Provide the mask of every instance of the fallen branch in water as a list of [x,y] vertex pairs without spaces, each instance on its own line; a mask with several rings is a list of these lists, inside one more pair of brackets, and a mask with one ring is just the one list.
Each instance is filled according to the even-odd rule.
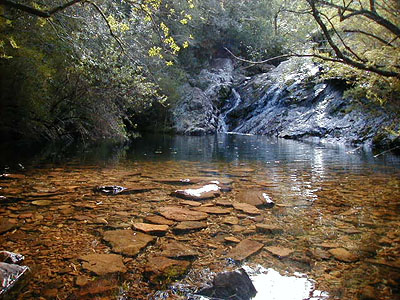
[[396,146],[396,147],[389,149],[378,154],[373,156],[375,158],[376,158],[386,153],[396,149],[400,149],[400,146]]

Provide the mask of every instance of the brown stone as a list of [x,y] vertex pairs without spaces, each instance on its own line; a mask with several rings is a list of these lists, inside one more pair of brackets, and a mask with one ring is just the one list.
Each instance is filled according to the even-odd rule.
[[225,217],[222,221],[224,224],[233,225],[238,225],[239,223],[239,219],[237,217],[233,216],[229,216]]
[[0,234],[1,234],[16,228],[16,225],[10,222],[8,219],[4,218],[0,218]]
[[47,206],[52,204],[52,201],[50,200],[38,200],[30,202],[34,205],[39,206]]
[[122,256],[115,254],[88,254],[79,258],[83,261],[82,266],[83,268],[96,274],[97,275],[104,275],[112,273],[125,273],[127,270],[123,263]]
[[[117,280],[100,279],[91,282],[83,286],[82,286],[80,290],[74,293],[72,299],[86,300],[93,299],[110,299],[110,297],[106,297],[112,295],[119,291],[120,287]],[[94,296],[100,296],[104,296],[104,298],[96,297]]]
[[174,280],[184,275],[188,270],[190,266],[190,262],[182,260],[175,260],[160,256],[161,257],[150,257],[146,266],[145,267],[144,276],[153,284],[159,286],[164,287],[170,283]]
[[135,232],[129,229],[127,230],[118,230],[106,231],[103,236],[103,239],[111,244],[113,251],[119,253],[131,256],[135,256],[136,255],[151,242],[155,239],[154,237],[140,232]]
[[240,243],[241,240],[237,239],[239,238],[233,237],[226,237],[223,239],[227,242],[238,243]]
[[221,206],[225,206],[232,207],[233,205],[233,203],[229,200],[221,199],[219,199],[215,201],[215,204]]
[[177,190],[172,193],[172,195],[181,198],[188,200],[194,200],[199,201],[211,199],[215,198],[219,196],[220,196],[220,188],[218,185],[214,184],[208,184],[200,187],[182,190]]
[[198,221],[207,219],[208,215],[205,213],[191,210],[178,207],[174,206],[166,206],[168,207],[163,207],[159,209],[159,213],[166,218],[169,219],[177,221]]
[[197,207],[201,206],[201,203],[194,201],[189,200],[185,200],[181,202],[180,203],[180,204],[187,205],[195,207]]
[[224,214],[228,214],[232,211],[229,209],[217,207],[199,207],[194,209],[197,211],[199,211],[211,214],[223,215]]
[[182,243],[176,241],[172,241],[164,245],[160,248],[162,249],[161,256],[172,258],[180,258],[191,257],[195,257],[199,255],[199,253],[194,250],[186,245]]
[[132,225],[136,230],[141,231],[145,233],[152,234],[164,234],[168,231],[169,227],[168,225],[158,225],[143,223],[136,223]]
[[261,224],[256,224],[256,228],[257,232],[265,233],[278,234],[283,233],[283,229],[280,227],[275,225]]
[[75,280],[75,284],[78,286],[84,286],[89,283],[89,278],[85,276],[77,276]]
[[280,258],[284,258],[292,254],[295,251],[292,249],[286,248],[278,246],[269,246],[271,247],[266,247],[267,250],[274,255],[280,257]]
[[164,225],[173,225],[174,223],[174,221],[169,220],[161,216],[156,215],[152,215],[150,216],[146,216],[144,219],[144,221],[155,224]]
[[177,224],[173,229],[176,232],[184,232],[188,231],[197,230],[203,229],[207,227],[207,223],[206,222],[192,221],[185,221]]
[[334,256],[337,260],[345,262],[354,262],[358,260],[358,256],[357,256],[354,254],[343,248],[336,248],[328,250],[329,253]]
[[227,254],[227,256],[233,259],[238,261],[242,261],[243,260],[262,249],[264,245],[258,242],[254,241],[250,239],[247,239],[242,241],[234,248]]
[[234,208],[248,214],[253,215],[257,215],[261,213],[259,209],[256,207],[252,205],[246,203],[242,203],[234,202],[233,205]]
[[273,207],[274,203],[270,198],[264,191],[250,190],[245,190],[238,193],[235,198],[236,202],[245,203],[258,207]]

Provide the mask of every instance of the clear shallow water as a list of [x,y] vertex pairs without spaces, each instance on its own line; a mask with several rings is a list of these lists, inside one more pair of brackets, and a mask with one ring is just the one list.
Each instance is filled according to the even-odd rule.
[[[235,201],[239,193],[250,190],[263,191],[277,203],[273,209],[262,209],[259,219],[230,207],[229,215],[209,215],[206,229],[178,235],[171,230],[132,259],[125,257],[124,262],[129,271],[119,279],[132,299],[147,299],[157,288],[148,284],[143,277],[143,269],[151,255],[158,255],[165,244],[172,240],[181,241],[201,253],[192,263],[192,271],[208,268],[215,273],[227,268],[226,255],[236,245],[226,241],[226,237],[235,237],[239,240],[251,239],[263,243],[263,249],[247,258],[248,263],[272,269],[287,277],[301,272],[314,282],[315,289],[329,293],[329,299],[352,299],[372,289],[378,299],[399,299],[400,237],[400,159],[388,153],[375,157],[370,153],[337,146],[314,145],[293,141],[271,139],[254,136],[220,135],[203,137],[183,137],[153,136],[136,140],[128,148],[103,145],[93,150],[48,148],[32,157],[24,151],[4,151],[1,165],[10,165],[10,169],[4,170],[11,175],[0,180],[0,218],[16,225],[14,229],[0,234],[0,245],[6,250],[20,252],[26,256],[26,264],[35,271],[21,299],[35,299],[56,288],[60,300],[81,289],[76,283],[78,278],[97,278],[83,268],[78,256],[90,253],[109,253],[112,249],[102,238],[103,231],[121,228],[129,228],[149,215],[157,214],[159,208],[174,205],[192,209],[190,205],[171,195],[174,190],[181,189],[181,185],[166,183],[165,179],[201,178],[205,180],[219,178],[231,180],[232,191],[222,193],[219,198],[202,202],[203,206],[219,207],[214,200]],[[150,187],[148,191],[132,195],[108,196],[93,193],[93,188],[100,185],[113,185]],[[333,255],[330,251],[338,248],[346,250],[356,257],[348,263]],[[278,229],[275,233],[262,233],[255,227],[259,224],[275,225]],[[278,256],[270,247],[289,250],[290,255]],[[226,217],[234,218],[235,222],[226,222]]]

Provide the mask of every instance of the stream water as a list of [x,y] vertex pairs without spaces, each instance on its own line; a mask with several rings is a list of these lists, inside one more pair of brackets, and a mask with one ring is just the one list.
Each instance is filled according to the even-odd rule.
[[[387,153],[375,157],[372,153],[339,146],[319,145],[255,136],[221,134],[207,137],[153,136],[137,139],[129,146],[119,148],[103,145],[91,150],[61,151],[57,149],[48,149],[35,155],[3,149],[0,161],[3,169],[0,179],[0,249],[15,252],[25,256],[24,264],[30,268],[30,272],[12,294],[12,299],[161,299],[156,295],[163,295],[164,299],[187,299],[183,291],[177,292],[175,287],[192,285],[191,293],[210,275],[245,264],[259,292],[255,299],[293,300],[298,299],[400,299],[400,158]],[[151,222],[149,216],[160,216],[160,209],[173,206],[196,211],[207,211],[203,227],[197,230],[179,231],[173,229],[181,222],[169,217],[167,229],[154,235],[154,239],[134,255],[122,254],[122,270],[118,272],[92,271],[81,257],[91,254],[122,253],[105,238],[107,232],[114,230],[136,231],[135,224]],[[173,241],[181,243],[196,253],[190,260],[188,274],[172,289],[162,282],[153,282],[147,275],[152,257],[162,257],[167,245]],[[184,200],[172,195],[175,190],[186,188],[181,179],[192,179],[196,184],[218,180],[230,186],[212,199],[194,202]],[[248,192],[262,192],[276,203],[273,208],[260,208],[257,213],[250,213],[231,205]],[[232,264],[229,255],[244,240],[256,241],[262,248],[250,253],[241,263]],[[126,187],[134,192],[127,194],[109,195],[97,193],[92,189],[105,185],[116,185]],[[299,298],[284,295],[298,284],[306,288],[306,294],[295,293]],[[261,277],[251,271],[262,268]],[[299,278],[302,282],[293,283],[289,278]],[[180,256],[180,262],[188,259]],[[217,212],[218,207],[226,210]]]

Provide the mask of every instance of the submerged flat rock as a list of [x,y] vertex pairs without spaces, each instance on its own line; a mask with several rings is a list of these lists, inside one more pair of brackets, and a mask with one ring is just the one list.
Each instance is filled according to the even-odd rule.
[[253,215],[257,215],[261,213],[259,209],[256,206],[245,203],[242,203],[234,202],[233,205],[234,208],[248,214]]
[[203,186],[196,188],[187,189],[181,190],[177,190],[172,193],[172,195],[183,199],[200,201],[205,200],[212,199],[217,197],[220,196],[220,187],[216,184],[212,183],[214,184],[207,184]]
[[144,221],[155,224],[162,225],[173,225],[174,223],[174,221],[169,220],[161,216],[157,215],[149,215],[151,216],[146,216],[144,219]]
[[88,254],[90,255],[85,255],[79,258],[83,261],[82,265],[83,269],[85,269],[94,273],[97,275],[103,275],[115,273],[125,273],[127,270],[123,263],[123,259],[121,255],[113,254]]
[[104,232],[103,238],[105,241],[110,243],[114,252],[123,254],[131,256],[135,256],[144,248],[155,239],[155,237],[139,232],[135,232],[129,229],[127,230],[116,230],[108,231]]
[[266,248],[269,252],[276,256],[281,257],[279,258],[284,258],[288,256],[294,252],[294,250],[292,249],[287,248],[278,246],[271,246]]
[[162,249],[161,256],[172,258],[184,258],[195,257],[199,255],[199,253],[185,244],[176,241],[172,241],[164,245],[160,248]]
[[229,209],[217,207],[198,207],[194,210],[204,212],[209,214],[213,214],[220,215],[228,214],[232,211]]
[[207,227],[207,223],[206,222],[192,221],[183,221],[176,225],[173,229],[173,231],[178,232],[176,233],[183,232],[196,230],[200,230],[203,229]]
[[165,257],[159,256],[154,257],[150,257],[145,267],[144,276],[153,284],[159,286],[166,286],[174,280],[184,275],[188,270],[191,264],[189,261],[180,260],[176,260]]
[[283,229],[280,227],[276,225],[264,224],[256,224],[256,229],[258,232],[267,233],[276,234],[283,233]]
[[358,260],[358,256],[354,254],[343,248],[334,248],[336,249],[332,249],[328,250],[329,253],[334,256],[337,260],[345,262],[354,262]]
[[168,207],[163,207],[158,210],[159,213],[164,217],[171,220],[180,221],[199,221],[207,219],[208,215],[207,213],[192,210],[179,207],[175,206],[166,206]]
[[145,233],[152,234],[164,234],[168,231],[169,227],[168,225],[159,225],[144,223],[136,223],[132,225],[136,230],[141,231]]
[[274,206],[274,203],[270,197],[263,191],[251,190],[247,190],[249,191],[242,191],[237,194],[235,198],[236,202],[242,203],[246,203],[257,207],[268,207],[270,208]]
[[229,257],[233,259],[238,261],[242,261],[243,260],[262,249],[264,245],[263,244],[256,241],[249,239],[247,239],[242,241],[226,255]]
[[8,219],[4,218],[0,218],[0,234],[1,234],[16,228],[16,224],[14,224],[8,221]]

